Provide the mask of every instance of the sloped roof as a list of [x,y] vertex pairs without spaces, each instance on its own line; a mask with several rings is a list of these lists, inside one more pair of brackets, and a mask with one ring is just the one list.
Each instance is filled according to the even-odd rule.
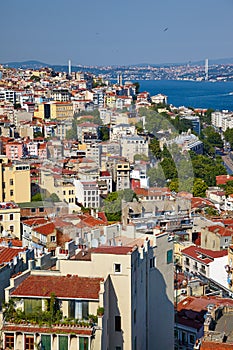
[[78,299],[99,299],[100,283],[104,278],[98,278],[80,277],[76,275],[58,276],[45,276],[31,275],[27,278],[13,291],[12,296],[18,296],[47,298],[50,297],[51,293],[54,293],[56,297],[60,298],[71,299],[73,298]]
[[9,262],[21,252],[25,251],[25,249],[17,248],[0,247],[0,264],[7,263]]

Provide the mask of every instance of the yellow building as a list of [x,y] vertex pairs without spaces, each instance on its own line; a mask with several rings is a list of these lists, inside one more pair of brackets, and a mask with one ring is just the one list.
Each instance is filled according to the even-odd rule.
[[42,103],[38,104],[37,108],[38,109],[34,111],[34,117],[37,118],[45,120],[46,119],[54,119],[63,120],[72,119],[74,114],[73,109],[73,103],[71,102],[51,102],[49,103]]
[[19,162],[12,163],[8,162],[7,158],[1,158],[0,161],[0,201],[4,202],[8,201],[12,201],[16,203],[29,202],[31,201],[31,195],[30,172],[30,166],[27,164]]
[[9,235],[16,237],[20,239],[20,209],[15,203],[11,202],[1,202],[0,205],[0,236],[5,237]]
[[69,102],[55,102],[57,103],[53,103],[49,106],[51,106],[51,119],[56,119],[60,120],[69,119],[73,118],[73,103]]

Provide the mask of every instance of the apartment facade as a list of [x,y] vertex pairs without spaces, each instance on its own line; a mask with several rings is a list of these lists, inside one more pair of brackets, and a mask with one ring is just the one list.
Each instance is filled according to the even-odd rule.
[[31,196],[30,173],[30,166],[22,162],[8,163],[6,159],[1,159],[0,168],[0,201],[5,202],[16,202],[14,203],[31,202]]

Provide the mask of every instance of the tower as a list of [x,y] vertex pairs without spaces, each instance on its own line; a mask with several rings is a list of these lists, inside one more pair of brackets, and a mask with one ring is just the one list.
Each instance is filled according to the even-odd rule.
[[123,82],[123,79],[122,74],[119,73],[117,77],[117,84],[121,86],[122,86]]
[[205,59],[205,79],[207,82],[208,78],[208,59],[209,58]]
[[71,75],[71,60],[69,60],[68,63],[68,73],[70,77]]

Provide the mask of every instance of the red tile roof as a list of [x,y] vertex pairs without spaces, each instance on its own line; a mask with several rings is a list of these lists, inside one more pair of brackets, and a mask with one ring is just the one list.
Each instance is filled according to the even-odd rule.
[[[227,250],[217,251],[213,251],[208,249],[204,249],[196,246],[191,246],[182,250],[182,254],[190,257],[206,265],[207,265],[215,259],[213,258],[217,258],[225,256],[228,254]],[[207,256],[203,259],[201,257],[201,255]]]
[[192,310],[198,312],[199,312],[204,309],[207,310],[207,306],[210,304],[213,304],[217,306],[224,305],[226,305],[233,306],[233,299],[228,298],[224,298],[212,296],[203,296],[199,297],[189,296],[179,302],[177,306],[177,310],[180,311],[184,309],[188,310]]
[[43,235],[48,235],[54,233],[56,229],[54,224],[52,223],[47,223],[47,224],[35,227],[34,230],[35,231]]
[[25,251],[25,249],[16,248],[0,247],[0,264],[7,263],[9,262],[21,252]]
[[123,255],[127,255],[127,254],[132,252],[133,248],[134,247],[126,246],[99,246],[101,247],[94,248],[92,251],[92,253],[101,254],[108,254]]
[[48,222],[49,221],[44,218],[34,218],[32,219],[28,219],[23,221],[22,220],[23,224],[30,226],[36,226],[44,224]]
[[21,297],[24,296],[30,297],[32,296],[36,297],[47,298],[53,293],[59,298],[66,298],[73,299],[71,298],[82,299],[99,299],[100,283],[104,278],[96,278],[80,277],[76,275],[58,276],[37,276],[31,275],[23,281],[13,292],[12,295]]
[[226,228],[221,226],[215,225],[211,226],[210,226],[206,229],[211,232],[212,232],[221,236],[226,236],[228,237],[233,235],[233,229],[229,228]]
[[204,198],[198,197],[195,197],[191,198],[191,208],[203,208],[207,206],[215,207],[213,203],[209,200]]
[[233,344],[231,343],[224,343],[214,342],[202,341],[202,343],[200,349],[201,350],[226,350],[233,349]]
[[217,176],[216,177],[216,185],[225,184],[229,181],[232,181],[233,180],[233,176],[227,175],[219,175]]

